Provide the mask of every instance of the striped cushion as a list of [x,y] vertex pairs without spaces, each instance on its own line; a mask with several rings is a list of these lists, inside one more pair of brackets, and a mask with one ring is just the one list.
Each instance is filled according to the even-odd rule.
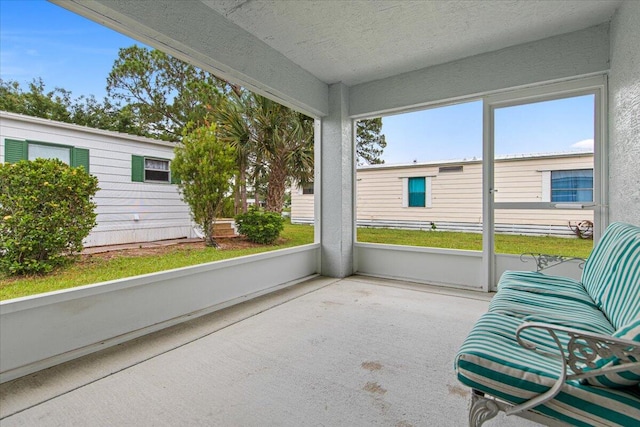
[[595,304],[580,282],[567,277],[546,275],[538,272],[522,271],[506,271],[502,276],[498,285],[498,289],[512,289],[530,292],[536,294],[555,296],[561,298],[578,301],[595,306]]
[[[606,374],[591,378],[588,378],[585,382],[592,385],[607,387],[627,387],[636,385],[640,383],[640,366],[634,366],[628,370],[620,372]],[[614,337],[621,338],[637,342],[640,342],[640,318],[614,332]],[[615,366],[620,364],[620,360],[615,357],[604,359],[600,359],[595,362],[595,368],[599,368],[609,366]],[[640,360],[633,360],[640,363]]]
[[[522,348],[518,344],[515,338],[515,330],[522,322],[514,317],[490,312],[481,317],[463,344],[455,359],[455,365],[458,378],[461,382],[475,389],[513,404],[519,404],[549,389],[560,375],[561,371],[559,361]],[[618,389],[594,387],[580,384],[577,380],[565,384],[559,394],[552,400],[535,408],[535,411],[566,423],[579,426],[603,425],[608,426],[635,426],[640,418],[640,390],[636,388],[630,389]],[[545,332],[527,330],[523,336],[527,339],[534,341],[542,348],[548,350],[555,348],[551,337]],[[561,343],[566,346],[567,338],[561,338]]]
[[498,313],[519,319],[521,321],[534,321],[581,329],[596,333],[611,335],[615,330],[601,311],[597,308],[593,302],[583,302],[575,299],[559,298],[554,295],[539,294],[521,290],[501,287],[490,303],[489,311]]
[[607,229],[587,260],[582,275],[582,283],[587,291],[609,319],[615,328],[619,328],[640,316],[640,227],[622,223],[612,223]]

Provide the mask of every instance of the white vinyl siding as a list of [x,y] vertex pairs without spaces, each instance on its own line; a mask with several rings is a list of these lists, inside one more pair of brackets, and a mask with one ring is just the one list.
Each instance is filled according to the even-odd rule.
[[[389,166],[362,168],[357,171],[357,187],[356,198],[358,224],[384,223],[389,224],[429,223],[470,224],[479,232],[482,222],[482,163],[478,161],[465,161],[462,171],[440,172],[440,167],[453,165],[440,163],[411,165],[394,167]],[[550,170],[568,170],[593,168],[593,153],[578,154],[555,155],[497,160],[495,168],[495,188],[499,189],[495,196],[496,202],[550,202]],[[570,233],[568,226],[569,221],[593,220],[593,211],[585,211],[550,209],[546,210],[495,210],[496,224],[531,225],[553,226]],[[427,204],[430,209],[408,208],[408,178],[426,176]],[[313,222],[313,196],[301,195],[295,189],[292,193],[292,221]]]
[[168,185],[164,182],[131,182],[131,155],[142,155],[152,158],[172,160],[173,156],[173,145],[162,141],[99,130],[4,112],[0,112],[0,156],[4,156],[4,139],[45,141],[49,143],[90,149],[90,173],[98,178],[100,189],[94,199],[97,205],[97,224],[85,241],[85,246],[98,246],[111,244],[130,243],[187,237],[194,237],[188,206],[182,201],[176,185]]

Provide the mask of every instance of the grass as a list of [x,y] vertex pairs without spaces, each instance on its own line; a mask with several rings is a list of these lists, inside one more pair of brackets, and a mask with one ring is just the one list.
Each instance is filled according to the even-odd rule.
[[[15,298],[112,280],[248,255],[301,245],[313,242],[314,231],[312,226],[286,224],[278,244],[245,249],[218,250],[213,248],[199,248],[177,245],[169,248],[161,254],[142,256],[127,256],[126,252],[121,255],[110,258],[96,257],[87,258],[80,262],[58,270],[46,276],[32,276],[13,278],[0,276],[0,300]],[[365,242],[430,247],[475,250],[482,250],[482,235],[472,233],[440,232],[385,229],[361,228],[358,232],[358,241]],[[498,253],[520,254],[526,252],[536,252],[580,257],[586,259],[592,247],[592,241],[551,237],[538,237],[507,235],[496,235],[496,249]]]
[[0,300],[15,298],[123,278],[216,261],[312,243],[313,239],[313,227],[300,225],[286,224],[278,244],[244,249],[222,250],[204,247],[200,248],[184,247],[180,245],[172,246],[161,255],[131,256],[123,255],[108,259],[99,257],[92,257],[67,267],[61,268],[46,276],[30,276],[14,278],[0,277]]
[[[477,233],[468,233],[441,231],[436,232],[430,231],[401,230],[370,228],[360,228],[357,235],[360,242],[380,243],[391,244],[443,248],[470,250],[482,251],[482,235]],[[528,236],[496,234],[495,239],[496,253],[515,254],[519,255],[528,252],[532,252],[561,255],[584,258],[588,256],[593,246],[593,241],[569,238],[541,236]]]

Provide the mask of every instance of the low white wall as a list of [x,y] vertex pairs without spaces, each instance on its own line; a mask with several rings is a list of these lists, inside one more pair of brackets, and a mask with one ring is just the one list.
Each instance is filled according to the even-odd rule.
[[[483,277],[485,273],[483,268],[482,251],[473,251],[363,243],[356,243],[356,272],[360,274],[436,285],[474,290],[482,290]],[[507,254],[496,254],[495,259],[496,270],[495,275],[496,283],[491,284],[491,290],[496,290],[497,281],[506,270],[531,271],[536,271],[536,264],[533,258]],[[543,274],[563,276],[579,280],[582,272],[581,267],[582,262],[574,260],[545,270]]]
[[483,269],[482,260],[482,253],[478,251],[471,251],[405,246],[362,243],[356,243],[356,272],[360,274],[446,286],[451,286],[477,290],[481,290]]
[[156,273],[44,294],[0,302],[0,382],[4,382],[102,349],[222,308],[256,297],[297,282],[316,273],[319,244],[303,246]]

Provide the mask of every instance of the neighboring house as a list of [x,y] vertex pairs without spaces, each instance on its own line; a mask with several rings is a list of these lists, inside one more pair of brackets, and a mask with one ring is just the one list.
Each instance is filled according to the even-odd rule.
[[176,185],[172,183],[170,164],[173,157],[174,143],[91,128],[0,111],[0,162],[15,162],[22,159],[49,158],[58,158],[73,166],[82,166],[99,179],[99,189],[94,199],[97,205],[97,224],[85,241],[85,246],[95,246],[152,241],[188,237],[195,237],[188,206],[182,202]]
[[[471,231],[482,232],[482,162],[474,159],[470,160],[393,165],[378,165],[361,167],[357,170],[356,199],[357,225],[361,226],[427,229]],[[547,202],[563,204],[570,208],[569,202],[580,202],[590,205],[593,201],[593,152],[572,152],[523,156],[506,156],[495,160],[495,202]],[[593,212],[568,209],[546,210],[495,210],[496,231],[523,234],[543,234],[572,235],[568,225],[585,220],[593,221]],[[292,204],[291,215],[293,223],[312,223],[314,214],[313,185],[292,189]]]

